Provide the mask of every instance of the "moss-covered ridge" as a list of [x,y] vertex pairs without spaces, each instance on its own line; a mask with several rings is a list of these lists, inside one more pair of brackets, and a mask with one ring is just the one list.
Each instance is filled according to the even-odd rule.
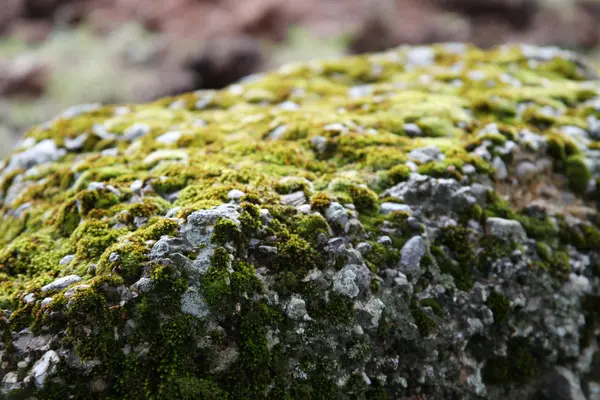
[[[597,339],[597,316],[580,304],[597,301],[600,237],[595,203],[600,197],[600,86],[595,73],[573,54],[558,49],[511,45],[485,51],[459,44],[446,44],[292,65],[262,76],[254,76],[220,91],[201,91],[142,105],[74,107],[46,124],[32,128],[0,172],[2,207],[0,228],[0,304],[3,310],[3,394],[36,392],[40,398],[64,398],[65,392],[79,398],[397,398],[414,394],[478,396],[493,395],[496,385],[513,388],[533,380],[557,362],[570,366],[584,348]],[[539,297],[557,326],[548,326],[542,315],[519,304],[523,297]],[[443,372],[457,368],[467,371],[466,381]],[[574,330],[568,339],[555,332],[565,328]],[[480,355],[477,346],[494,349],[494,354]],[[461,346],[446,353],[458,334]],[[44,346],[22,345],[33,337]],[[552,297],[555,290],[566,291],[564,297]]]

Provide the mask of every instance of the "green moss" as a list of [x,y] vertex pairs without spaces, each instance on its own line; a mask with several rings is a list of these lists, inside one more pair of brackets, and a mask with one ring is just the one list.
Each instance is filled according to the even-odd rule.
[[327,207],[329,207],[332,202],[332,200],[330,196],[325,192],[319,192],[314,194],[311,198],[310,205],[312,210],[320,211],[324,211]]
[[224,218],[220,218],[217,222],[214,227],[214,232],[211,238],[211,243],[218,245],[224,245],[228,242],[233,241],[239,236],[240,232],[238,225],[233,221],[229,219]]
[[118,231],[109,227],[106,222],[92,219],[83,221],[73,233],[72,235],[73,239],[76,243],[76,257],[79,259],[94,259],[98,257],[112,244],[118,240],[119,235]]
[[507,357],[492,357],[487,360],[482,372],[482,377],[485,384],[500,385],[514,382],[519,383],[525,383],[529,381],[539,374],[541,365],[536,355],[531,346],[525,338],[514,338],[508,342]]
[[[310,353],[295,354],[295,346],[267,341],[268,330],[288,339],[291,323],[280,307],[267,302],[254,268],[262,267],[270,288],[285,298],[296,292],[305,299],[311,319],[303,335],[328,338],[329,332],[346,331],[355,318],[354,302],[322,286],[323,280],[303,281],[310,270],[339,267],[344,260],[325,254],[318,236],[342,233],[342,226],[330,226],[323,215],[332,202],[353,203],[363,228],[342,235],[372,244],[364,258],[372,273],[397,266],[403,244],[415,234],[406,213],[378,214],[381,201],[401,201],[382,192],[409,179],[408,153],[414,148],[436,145],[446,158],[418,166],[418,173],[473,183],[493,178],[493,167],[473,151],[485,141],[501,146],[526,129],[546,137],[554,173],[566,175],[572,190],[584,195],[591,176],[585,150],[559,128],[569,125],[587,128],[586,118],[596,112],[584,102],[597,94],[581,76],[584,67],[560,58],[530,65],[517,45],[486,52],[469,47],[460,55],[434,45],[436,66],[404,68],[405,48],[383,55],[363,55],[292,67],[240,83],[236,90],[189,93],[144,105],[129,105],[130,113],[120,115],[111,106],[70,119],[58,117],[48,128],[36,127],[27,134],[39,141],[50,137],[61,148],[67,139],[88,133],[83,149],[25,171],[17,169],[4,175],[0,186],[3,202],[9,193],[17,197],[0,210],[0,307],[13,310],[8,331],[31,326],[32,331],[69,329],[66,339],[84,360],[101,359],[101,366],[79,371],[61,363],[61,374],[70,381],[67,391],[50,381],[40,398],[172,399],[211,398],[248,399],[393,398],[375,379],[370,386],[354,375],[342,390],[330,377],[338,369],[361,364],[371,351],[369,343],[353,336],[344,342],[348,355],[332,359],[327,346],[314,342],[319,358]],[[517,245],[469,231],[467,223],[493,216],[518,220],[538,245],[530,263],[541,274],[551,274],[559,283],[570,274],[569,245],[588,253],[600,248],[598,220],[575,224],[562,217],[535,216],[531,211],[519,212],[492,189],[484,206],[466,207],[458,216],[459,225],[432,231],[433,247],[421,260],[422,274],[414,289],[419,294],[437,279],[437,268],[453,277],[457,290],[470,291],[476,278],[486,278],[500,259],[510,256]],[[178,236],[181,220],[163,217],[175,206],[177,219],[230,201],[227,195],[232,188],[244,191],[238,224],[223,218],[214,225],[211,265],[202,277],[186,276],[185,260],[148,260],[151,245],[162,236]],[[536,376],[539,364],[532,344],[513,338],[506,357],[491,356],[482,373],[487,384],[523,382]],[[70,298],[59,292],[48,306],[26,305],[23,298],[58,277],[73,273],[83,276],[80,284],[92,285]],[[430,335],[450,310],[441,299],[408,299],[410,312],[422,337]],[[380,319],[377,343],[411,353],[415,344],[402,338],[401,325],[385,310]],[[181,297],[191,283],[197,287],[221,328],[181,312]],[[134,141],[99,138],[92,133],[95,123],[118,135],[137,121],[148,125],[151,133]],[[492,292],[487,301],[499,329],[505,329],[511,306],[500,292]],[[118,286],[128,285],[149,273],[153,288],[122,304]],[[281,196],[300,190],[312,201],[310,215],[280,204]],[[221,373],[211,370],[223,350],[231,346],[238,351],[239,358]],[[155,138],[172,129],[183,133],[176,144],[160,144]],[[307,379],[295,379],[288,370],[290,358],[298,358]],[[108,383],[105,393],[92,394],[85,383],[98,378]],[[276,255],[265,257],[250,241],[276,247]],[[408,137],[405,127],[412,122],[422,131],[421,137]],[[387,289],[373,278],[370,291],[384,295]],[[273,106],[286,100],[300,105],[299,111]],[[374,84],[358,97],[347,93],[366,83]],[[391,247],[372,241],[383,234],[392,237]],[[478,133],[489,123],[496,123],[500,133]],[[469,68],[484,72],[486,80],[471,79]],[[87,190],[91,182],[103,182],[109,189]],[[72,264],[58,265],[66,254],[77,254]],[[287,127],[281,138],[271,138],[274,127]],[[485,353],[494,343],[476,338]],[[273,218],[267,225],[260,208],[267,209]],[[106,148],[118,149],[117,155],[98,154]],[[506,81],[506,73],[521,83],[516,87]],[[467,163],[475,167],[476,174],[464,174]],[[127,355],[115,350],[128,346],[135,350]],[[185,255],[194,261],[200,248]],[[449,67],[461,62],[462,72]],[[20,182],[29,185],[17,194]],[[207,103],[196,109],[196,101]],[[138,357],[140,347],[148,350]]]
[[536,244],[536,248],[538,255],[542,260],[546,262],[551,261],[552,257],[552,250],[549,245],[543,242],[537,242]]
[[[437,246],[432,247],[431,251],[442,271],[453,276],[457,288],[463,290],[469,290],[473,285],[473,267],[475,264],[475,255],[469,237],[469,229],[460,225],[455,226],[449,226],[442,229],[435,243]],[[438,246],[443,246],[448,250],[448,254]]]
[[359,186],[351,186],[349,190],[350,195],[353,203],[358,211],[368,213],[373,213],[377,211],[379,207],[378,198],[377,194],[371,190],[365,187]]
[[592,175],[586,161],[582,156],[578,155],[570,156],[566,161],[566,174],[569,181],[569,184],[572,190],[578,193],[585,193],[588,187],[588,183],[592,177]]
[[416,299],[412,299],[410,305],[410,311],[413,318],[418,328],[420,333],[423,337],[427,337],[433,330],[437,328],[437,324],[435,320],[428,315],[425,311],[423,311],[419,305],[419,303]]
[[501,325],[505,323],[511,311],[510,305],[510,301],[502,294],[492,290],[486,301],[486,305],[490,308],[494,316],[494,324]]
[[446,313],[442,305],[436,300],[432,298],[427,298],[420,301],[421,306],[426,307],[430,307],[433,311],[438,317],[442,318],[444,317]]
[[329,226],[327,222],[323,216],[319,214],[312,214],[301,218],[298,223],[297,232],[303,239],[314,242],[319,234],[322,233],[328,235],[331,228]]

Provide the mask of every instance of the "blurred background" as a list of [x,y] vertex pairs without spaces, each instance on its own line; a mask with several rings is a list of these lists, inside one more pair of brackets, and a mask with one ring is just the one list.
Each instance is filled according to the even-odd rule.
[[246,75],[275,67],[285,62],[381,50],[399,45],[451,41],[467,41],[486,48],[507,41],[560,46],[587,53],[592,58],[598,58],[600,43],[600,0],[90,0],[0,0],[0,157],[4,155],[29,126],[49,119],[70,105],[85,103],[127,103],[153,100],[160,97],[203,88],[220,88]]

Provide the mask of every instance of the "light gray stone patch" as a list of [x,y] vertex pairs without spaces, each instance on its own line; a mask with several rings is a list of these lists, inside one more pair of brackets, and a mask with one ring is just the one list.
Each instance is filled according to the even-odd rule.
[[87,104],[74,105],[68,108],[61,113],[60,117],[67,119],[71,119],[78,116],[97,110],[101,107],[101,103],[91,103]]
[[333,282],[333,290],[345,296],[352,298],[356,297],[359,294],[360,290],[356,282],[357,275],[355,270],[352,268],[344,267],[342,270],[335,274]]
[[242,191],[238,189],[233,189],[229,191],[227,195],[228,199],[235,202],[239,202],[244,195],[245,197],[245,193]]
[[402,248],[401,252],[400,269],[404,272],[408,272],[413,273],[419,270],[421,259],[425,255],[427,248],[426,244],[424,240],[421,236],[414,236],[406,242]]
[[389,214],[393,212],[405,212],[411,214],[413,212],[411,207],[405,204],[396,203],[390,202],[385,202],[381,204],[380,208],[380,212],[385,215],[385,214]]
[[349,217],[349,213],[347,209],[343,206],[337,202],[333,202],[325,211],[325,217],[328,221],[328,222],[337,224],[341,226],[345,226],[348,221]]
[[270,139],[275,140],[281,139],[283,136],[287,131],[287,126],[285,125],[280,125],[271,131],[268,135]]
[[65,148],[70,151],[78,150],[82,149],[88,137],[88,133],[84,133],[72,139],[69,138],[65,138]]
[[181,232],[191,245],[195,247],[202,245],[209,245],[214,228],[214,226],[219,218],[224,218],[233,221],[236,225],[240,226],[239,215],[239,206],[231,204],[224,204],[212,209],[206,210],[199,210],[189,215],[186,221],[181,228]]
[[52,297],[45,297],[41,302],[41,306],[44,307],[52,303],[53,299]]
[[445,157],[438,147],[433,145],[414,149],[408,154],[409,159],[420,164],[423,164],[434,161],[442,161]]
[[377,238],[377,243],[381,244],[385,246],[392,246],[393,242],[391,238],[392,237],[386,236],[388,235],[384,235]]
[[552,370],[543,376],[541,384],[541,393],[543,396],[543,400],[552,400],[556,399],[565,400],[586,400],[586,396],[584,394],[578,377],[570,370],[562,366],[555,366]]
[[545,150],[547,146],[546,138],[542,136],[530,131],[526,129],[524,129],[519,132],[519,144],[523,147],[532,151],[536,153],[541,152]]
[[170,131],[163,134],[156,138],[156,142],[169,145],[174,144],[181,138],[182,134],[180,131]]
[[327,147],[327,138],[323,136],[315,136],[311,138],[311,144],[315,149],[318,153],[323,153],[326,151]]
[[365,303],[361,302],[357,302],[354,307],[358,314],[358,317],[361,327],[371,329],[379,327],[379,321],[385,307],[383,301],[376,297],[372,297]]
[[111,132],[102,124],[94,124],[92,128],[92,132],[101,139],[106,140],[114,140],[118,137],[117,136],[116,134]]
[[281,196],[281,200],[282,204],[290,206],[297,206],[295,207],[302,205],[306,203],[306,199],[305,195],[303,191],[298,191],[289,194],[283,195]]
[[111,148],[108,148],[100,151],[100,155],[109,157],[107,156],[113,157],[117,156],[119,153],[119,149],[115,147]]
[[59,265],[67,265],[71,263],[75,258],[75,255],[73,254],[72,254],[64,256],[59,262]]
[[193,261],[192,266],[193,270],[199,274],[202,275],[206,274],[211,264],[211,260],[214,250],[212,246],[208,246],[203,248],[199,251],[195,260]]
[[66,288],[72,284],[78,282],[82,280],[82,278],[76,275],[69,275],[60,278],[42,287],[42,293],[53,291],[58,291],[62,290]]
[[418,125],[413,123],[405,123],[403,127],[405,134],[410,137],[418,137],[422,136],[422,132]]
[[58,354],[53,350],[48,350],[33,366],[30,375],[34,379],[35,385],[39,388],[44,388],[44,383],[48,375],[54,372],[56,366],[60,360]]
[[364,256],[368,254],[372,250],[372,246],[369,243],[365,242],[361,242],[356,245],[356,250],[357,250]]
[[537,167],[535,163],[528,161],[521,161],[517,166],[515,172],[516,177],[522,182],[527,182],[533,180],[537,176],[539,172]]
[[135,292],[142,293],[146,293],[152,290],[154,286],[154,283],[151,278],[147,277],[143,277],[138,280],[138,281],[133,284],[132,283],[131,289]]
[[195,287],[189,287],[186,291],[181,298],[181,310],[182,312],[193,316],[199,319],[204,319],[210,314],[210,310],[203,297]]
[[296,103],[292,101],[284,101],[278,105],[278,108],[285,111],[295,111],[301,108],[300,107],[297,103]]
[[564,126],[560,128],[561,133],[568,136],[573,139],[580,149],[583,151],[587,150],[590,140],[589,136],[587,131],[579,127],[575,126]]
[[90,288],[90,285],[86,284],[81,284],[83,285],[78,285],[70,288],[64,293],[64,297],[68,299],[74,297],[78,291],[85,290]]
[[510,240],[518,242],[523,242],[526,240],[527,236],[525,231],[521,224],[518,221],[492,217],[486,219],[486,228],[489,234],[506,240]]
[[131,183],[129,188],[133,191],[135,192],[139,192],[142,189],[143,185],[143,181],[138,179]]
[[304,300],[298,296],[293,295],[286,307],[285,311],[287,316],[293,320],[302,321],[302,320],[307,321],[311,320],[311,319],[307,312],[306,305]]
[[376,86],[372,85],[357,85],[359,86],[354,86],[348,89],[348,95],[352,98],[358,98],[368,96],[372,94]]
[[50,139],[45,139],[34,145],[34,146],[23,151],[12,155],[9,162],[2,172],[2,176],[3,176],[17,169],[22,169],[26,170],[38,165],[51,162],[56,161],[63,157],[66,153],[66,149],[59,149],[54,141]]
[[435,51],[431,47],[419,46],[411,49],[406,53],[407,61],[406,59],[408,65],[418,67],[422,67],[431,65],[435,60]]
[[34,294],[33,293],[29,293],[23,297],[23,301],[27,304],[31,304],[31,303],[35,302],[36,298]]
[[507,178],[508,176],[508,170],[505,163],[503,161],[500,157],[496,156],[493,160],[492,165],[494,167],[495,171],[495,178],[498,180],[503,180]]

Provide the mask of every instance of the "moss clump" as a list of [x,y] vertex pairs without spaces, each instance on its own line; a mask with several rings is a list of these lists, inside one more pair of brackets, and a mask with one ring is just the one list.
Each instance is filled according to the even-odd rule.
[[507,357],[493,357],[488,359],[482,371],[482,377],[485,384],[500,385],[510,383],[524,383],[529,381],[539,374],[541,365],[537,355],[531,345],[526,338],[514,338],[508,342]]
[[331,205],[332,201],[331,197],[325,192],[318,192],[312,196],[310,203],[311,209],[318,211],[322,211],[324,210]]
[[569,184],[572,190],[578,193],[585,193],[588,187],[588,183],[591,179],[592,175],[585,159],[580,155],[573,155],[566,160],[566,174],[569,181]]
[[423,311],[419,305],[419,303],[416,299],[412,299],[410,305],[410,311],[413,318],[417,326],[420,333],[423,337],[427,337],[432,331],[438,327],[437,322],[432,318],[424,311]]
[[[432,253],[441,269],[443,273],[448,273],[454,277],[456,287],[461,290],[469,290],[473,285],[473,267],[475,264],[475,254],[469,238],[470,233],[469,229],[460,225],[455,226],[449,226],[442,229],[436,241],[436,246],[431,248]],[[447,252],[440,247],[436,247],[443,245]]]
[[351,186],[349,190],[350,195],[353,203],[356,207],[359,212],[372,213],[376,212],[379,207],[378,198],[377,194],[368,188],[360,186]]
[[499,326],[505,323],[509,315],[511,310],[510,305],[510,301],[502,294],[495,291],[492,291],[485,302],[492,312],[494,316],[494,323]]

